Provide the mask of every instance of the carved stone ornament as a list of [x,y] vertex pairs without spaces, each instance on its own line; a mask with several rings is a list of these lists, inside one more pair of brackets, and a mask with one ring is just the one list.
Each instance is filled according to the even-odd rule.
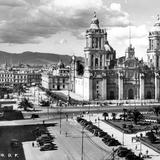
[[119,72],[119,78],[122,79],[124,78],[123,72]]
[[102,76],[105,77],[106,75],[106,73],[102,73]]
[[160,79],[160,77],[159,73],[155,72],[155,78]]
[[144,79],[144,73],[140,73],[140,78],[143,79]]
[[96,51],[95,56],[98,58],[100,54],[97,52]]

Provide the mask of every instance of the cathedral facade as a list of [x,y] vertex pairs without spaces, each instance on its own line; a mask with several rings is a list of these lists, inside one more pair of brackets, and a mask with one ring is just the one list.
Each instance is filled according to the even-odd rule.
[[160,100],[160,77],[159,79],[160,71],[160,21],[159,16],[152,29],[149,33],[149,46],[147,50],[147,63],[143,62],[143,60],[139,60],[135,56],[135,48],[131,44],[127,47],[124,57],[116,58],[116,52],[110,45],[107,38],[107,33],[105,29],[101,29],[99,25],[99,21],[95,14],[90,24],[90,28],[86,30],[86,44],[84,50],[84,62],[77,61],[75,56],[72,57],[71,70],[70,86],[70,90],[83,97],[84,100],[126,100],[135,99],[139,100],[150,99]]

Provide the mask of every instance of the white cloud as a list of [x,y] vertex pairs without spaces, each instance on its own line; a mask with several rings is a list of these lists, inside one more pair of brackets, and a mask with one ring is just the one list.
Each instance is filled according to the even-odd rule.
[[[100,21],[100,26],[106,27],[109,26],[115,26],[113,27],[119,26],[124,27],[129,24],[128,17],[128,13],[121,10],[121,5],[117,3],[111,4],[111,7],[106,6],[103,0],[43,0],[38,0],[34,1],[26,0],[15,0],[14,3],[18,5],[19,3],[23,7],[18,7],[12,6],[12,0],[0,0],[0,5],[5,4],[0,9],[0,42],[7,43],[28,43],[39,42],[40,37],[46,38],[50,37],[56,33],[66,31],[71,33],[78,38],[82,38],[83,36],[81,33],[85,31],[89,27],[94,11],[97,11],[97,16]],[[9,13],[6,7],[7,3],[10,7]]]
[[118,3],[112,3],[110,6],[111,11],[112,10],[119,11],[121,10],[121,5]]
[[[129,47],[129,27],[117,27],[113,28],[112,27],[109,31],[108,29],[108,39],[111,43],[113,47],[114,48],[115,48],[117,52],[117,56],[123,56],[125,55],[125,51],[127,47],[128,45]],[[139,26],[131,26],[131,42],[133,46],[134,48],[135,46],[135,53],[137,57],[141,58],[146,56],[146,50],[148,46],[148,34],[147,27],[145,25],[141,25]],[[139,51],[141,52],[136,52]]]
[[119,39],[128,39],[129,35],[130,34],[131,34],[131,38],[138,38],[147,37],[148,32],[147,29],[146,25],[141,25],[139,26],[122,27],[118,27],[112,28],[108,31],[110,35],[113,35],[111,36],[118,40]]
[[55,7],[65,8],[80,9],[97,8],[102,7],[103,3],[102,4],[102,0],[54,0],[53,2]]
[[26,4],[25,0],[13,0],[15,1],[11,0],[0,0],[0,6],[3,7],[1,6],[14,7],[18,7],[26,5]]
[[66,44],[67,42],[67,40],[66,39],[62,39],[58,42],[61,44]]

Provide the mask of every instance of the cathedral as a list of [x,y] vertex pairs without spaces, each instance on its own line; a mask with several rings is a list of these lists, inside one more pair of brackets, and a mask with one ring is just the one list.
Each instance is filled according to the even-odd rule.
[[147,63],[140,60],[135,56],[135,48],[130,44],[125,51],[125,55],[119,58],[116,58],[116,52],[111,46],[107,38],[107,34],[106,29],[101,29],[100,26],[99,21],[95,13],[90,25],[90,28],[86,30],[86,43],[84,49],[84,62],[77,60],[75,56],[72,57],[70,79],[70,90],[81,96],[85,100],[94,100],[98,101],[111,100],[130,100],[132,99],[137,100],[141,100],[150,99],[158,101],[160,98],[160,48],[160,18],[158,17],[156,22],[153,27],[149,33],[149,45],[147,51]]

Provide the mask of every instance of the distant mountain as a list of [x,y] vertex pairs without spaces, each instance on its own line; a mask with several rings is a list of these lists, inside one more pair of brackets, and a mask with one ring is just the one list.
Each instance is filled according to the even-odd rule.
[[[62,60],[65,64],[69,64],[71,60],[71,56],[67,55],[54,54],[50,53],[31,52],[29,51],[18,54],[16,53],[11,53],[0,51],[0,64],[5,64],[3,63],[12,64],[17,64],[21,63],[26,64],[53,64],[59,62],[59,60]],[[78,57],[78,59],[83,60],[83,58],[82,57]]]

